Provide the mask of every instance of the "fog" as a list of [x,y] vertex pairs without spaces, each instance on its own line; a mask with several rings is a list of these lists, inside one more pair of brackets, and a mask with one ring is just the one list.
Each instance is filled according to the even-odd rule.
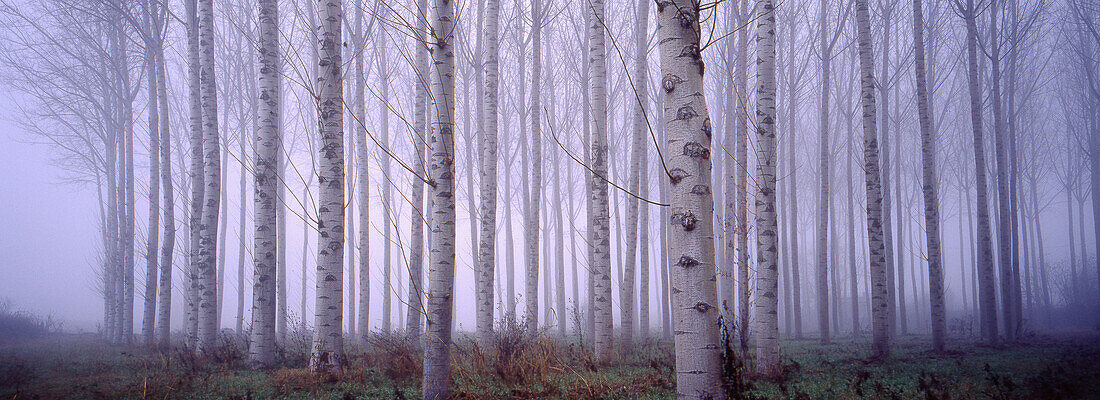
[[[385,0],[343,3],[341,14],[325,14],[342,2],[276,1],[275,41],[262,38],[258,0],[199,0],[194,35],[187,30],[192,1],[0,0],[0,296],[11,308],[58,321],[62,332],[99,334],[115,345],[141,342],[145,305],[168,309],[170,342],[202,350],[208,292],[218,298],[212,327],[241,335],[272,321],[253,315],[265,306],[257,276],[278,270],[279,346],[286,329],[323,335],[321,320],[335,316],[343,321],[335,334],[357,344],[358,315],[367,314],[366,328],[378,334],[407,331],[410,293],[422,297],[411,317],[431,321],[436,306],[454,303],[450,330],[478,333],[478,244],[493,240],[489,290],[493,325],[536,318],[541,335],[600,341],[600,307],[611,306],[609,334],[672,343],[673,322],[696,306],[677,306],[678,297],[717,301],[699,310],[757,349],[772,317],[782,340],[856,337],[882,329],[871,303],[879,297],[869,221],[884,222],[891,332],[926,339],[944,322],[950,339],[976,342],[988,338],[987,306],[1008,343],[1030,335],[1074,335],[1100,327],[1100,273],[1097,258],[1100,177],[1099,5],[1089,0],[980,1],[974,7],[974,57],[969,56],[966,4],[947,0],[924,0],[923,34],[930,126],[921,126],[911,4],[886,0],[781,1],[760,23],[760,8],[772,0],[691,3],[692,21],[702,97],[687,113],[674,94],[681,72],[661,63],[689,53],[662,49],[662,1],[639,19],[637,2],[610,0],[595,25],[584,0],[462,1],[452,5],[455,19],[437,18],[447,1]],[[686,173],[709,198],[686,201],[674,173],[694,143],[677,123],[704,115],[702,159]],[[941,264],[930,269],[926,194],[935,186]],[[858,6],[870,3],[870,80],[860,72]],[[489,185],[496,191],[495,233],[479,231]],[[164,229],[176,232],[170,263],[145,259],[151,234],[157,254],[165,255]],[[258,234],[278,227],[273,252],[257,258]],[[872,194],[866,171],[881,169],[876,182],[882,213],[866,208]],[[275,192],[259,195],[270,145]],[[453,281],[431,273],[454,247]],[[499,12],[499,37],[488,47],[486,39],[489,9]],[[193,193],[193,169],[221,181]],[[275,45],[275,75],[262,67],[264,42]],[[680,252],[705,266],[700,287]],[[490,70],[491,48],[499,51],[499,96]],[[982,189],[975,172],[975,146],[984,147]],[[922,158],[924,127],[934,147],[930,163]],[[421,212],[422,249],[414,249],[412,231]],[[144,298],[171,289],[170,307]],[[495,148],[487,153],[489,120],[497,124]],[[759,44],[771,22],[775,49]],[[528,286],[529,261],[538,260],[535,284]],[[453,35],[439,35],[433,24],[452,23]],[[941,294],[946,314],[941,323],[933,309]],[[173,275],[167,287],[156,284],[169,264]],[[761,66],[775,65],[770,90]],[[272,197],[281,221],[266,218]],[[609,279],[611,298],[602,297],[600,279]],[[432,292],[437,278],[454,293]],[[942,267],[943,293],[931,281]],[[343,187],[323,192],[317,179]],[[934,168],[935,183],[925,182],[924,168]],[[415,182],[426,190],[414,207]],[[606,158],[591,154],[606,140]],[[537,296],[537,310],[528,309],[526,296]],[[495,181],[486,178],[489,163],[496,164]],[[207,250],[213,275],[203,276]],[[778,301],[770,314],[760,300]],[[594,81],[607,85],[601,101]],[[869,94],[874,114],[864,119]],[[598,259],[609,251],[609,271]],[[747,232],[737,230],[741,211]]]

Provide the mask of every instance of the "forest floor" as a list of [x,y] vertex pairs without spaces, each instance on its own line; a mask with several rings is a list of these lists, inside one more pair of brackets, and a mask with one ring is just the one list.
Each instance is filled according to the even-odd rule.
[[[377,336],[364,351],[349,345],[349,367],[341,377],[312,375],[305,370],[308,342],[302,334],[278,354],[282,366],[265,372],[245,369],[246,350],[241,338],[226,337],[218,352],[200,361],[182,350],[160,351],[110,345],[92,335],[55,335],[23,342],[0,344],[0,399],[415,399],[419,396],[420,361],[402,340]],[[950,353],[931,353],[928,339],[909,335],[898,340],[892,356],[884,361],[868,361],[869,339],[841,339],[824,346],[813,340],[784,340],[784,378],[766,382],[745,374],[738,384],[739,398],[840,399],[1073,399],[1100,398],[1100,338],[1094,332],[1071,335],[1031,336],[1016,346],[998,349],[979,345],[973,340],[956,339],[949,342]],[[508,356],[483,357],[464,334],[453,351],[454,392],[457,399],[674,399],[673,353],[669,342],[639,344],[626,356],[609,366],[595,367],[586,351],[561,340],[502,339],[494,351]]]

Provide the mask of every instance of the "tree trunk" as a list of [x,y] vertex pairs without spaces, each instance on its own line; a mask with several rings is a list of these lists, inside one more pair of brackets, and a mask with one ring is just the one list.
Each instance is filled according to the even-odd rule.
[[452,309],[454,278],[455,243],[454,156],[454,56],[455,4],[449,0],[432,0],[433,16],[430,21],[428,44],[432,55],[431,92],[433,118],[429,141],[431,156],[428,172],[431,198],[431,231],[429,265],[429,284],[427,298],[427,339],[424,359],[423,398],[429,400],[442,400],[450,397],[450,352],[452,329]]
[[889,308],[886,250],[883,226],[883,194],[879,164],[879,150],[877,137],[875,93],[875,82],[870,17],[867,0],[855,0],[858,52],[859,57],[864,147],[864,159],[868,220],[867,224],[868,230],[869,259],[872,287],[873,353],[876,358],[886,358],[890,353]]
[[316,79],[318,102],[319,147],[317,157],[317,173],[319,196],[317,216],[318,226],[318,251],[315,281],[316,289],[316,300],[314,316],[314,334],[310,362],[310,370],[316,372],[340,373],[346,362],[343,347],[343,271],[342,267],[344,252],[344,192],[343,89],[341,44],[343,40],[342,32],[343,8],[342,2],[337,0],[322,0],[317,10],[318,19],[317,36],[320,54]]
[[278,233],[276,229],[280,204],[278,192],[283,182],[279,180],[279,152],[282,148],[281,122],[281,52],[279,44],[279,16],[277,0],[263,0],[258,4],[259,40],[259,68],[258,123],[254,145],[254,192],[255,210],[254,225],[255,229],[253,258],[254,262],[252,319],[249,352],[249,365],[253,368],[267,368],[275,362],[277,288],[276,283],[278,244]]
[[427,84],[429,80],[428,50],[425,40],[427,32],[427,0],[417,0],[417,27],[414,33],[416,46],[415,57],[414,110],[413,119],[414,175],[411,179],[412,183],[411,204],[409,271],[408,304],[406,320],[406,340],[417,349],[420,345],[421,323],[423,305],[422,297],[424,290],[422,282],[424,243],[426,221],[423,213],[424,201],[425,151],[426,147],[428,118],[427,113],[428,89]]
[[977,189],[978,257],[976,261],[980,284],[979,292],[980,300],[981,330],[989,345],[998,345],[996,305],[994,282],[994,271],[986,175],[986,166],[982,128],[982,116],[981,93],[978,81],[977,28],[976,19],[978,11],[971,0],[967,0],[966,7],[960,10],[967,26],[968,77],[975,162],[975,180]]
[[[160,266],[158,301],[159,305],[156,324],[156,336],[159,347],[165,347],[170,344],[171,322],[173,258],[176,231],[174,189],[172,178],[170,121],[163,44],[163,37],[158,34],[155,44],[156,68],[158,91],[158,111],[161,115],[158,119],[160,126],[159,144],[160,158],[164,160],[159,171],[163,192],[163,218],[164,224]],[[162,10],[154,3],[153,19],[155,32],[161,32],[165,17]]]
[[591,258],[589,262],[593,275],[593,284],[590,288],[593,294],[594,344],[596,363],[607,363],[611,358],[613,326],[610,237],[610,214],[608,198],[608,125],[607,71],[605,39],[605,0],[591,0],[588,24],[588,57],[591,82],[589,88],[592,107],[590,121],[592,133],[590,147],[591,189],[590,194],[591,208],[588,231]]
[[[383,247],[382,316],[382,333],[392,333],[392,296],[396,290],[393,283],[392,262],[392,248],[391,231],[393,225],[392,180],[392,176],[390,167],[392,146],[390,142],[389,119],[391,112],[390,108],[389,65],[387,60],[388,52],[388,35],[385,31],[385,24],[379,24],[375,39],[376,50],[379,54],[377,65],[381,82],[380,110],[381,152],[379,156],[384,180],[382,184]],[[376,10],[376,18],[383,20],[389,18],[387,8],[379,1],[379,6]]]
[[925,227],[927,246],[929,288],[933,343],[933,349],[939,352],[945,351],[946,313],[944,297],[944,277],[940,244],[938,185],[936,170],[936,143],[932,133],[933,123],[925,67],[926,60],[925,53],[923,14],[921,0],[913,0],[914,67],[917,90],[918,113],[921,132],[923,193],[925,208]]
[[[735,156],[738,164],[737,185],[737,228],[738,304],[738,322],[740,327],[740,348],[742,356],[747,360],[749,358],[750,316],[749,308],[751,299],[749,270],[750,270],[749,230],[747,214],[748,178],[749,159],[748,154],[748,95],[747,91],[748,81],[748,29],[744,27],[738,31],[738,46],[735,67],[737,74],[735,86],[737,92],[736,107],[736,145]],[[739,8],[737,21],[739,25],[747,25],[750,15],[749,0],[738,1]]]
[[[159,206],[160,194],[160,154],[158,147],[160,141],[158,101],[158,78],[156,62],[156,38],[160,34],[153,22],[153,2],[149,2],[146,6],[145,20],[148,30],[145,53],[148,84],[148,127],[150,139],[149,144],[149,181],[148,185],[149,207],[149,220],[147,228],[146,269],[142,332],[144,346],[154,346],[154,326],[156,314],[158,275],[159,226],[160,212]],[[166,220],[166,225],[171,223]],[[166,231],[171,226],[166,226]]]
[[476,278],[477,326],[477,342],[484,349],[491,345],[493,326],[493,296],[497,218],[497,155],[499,76],[499,48],[500,0],[488,0],[487,4],[484,36],[480,40],[485,46],[487,57],[485,61],[485,94],[484,103],[479,105],[482,109],[483,125],[480,147],[480,224],[478,256],[478,266]]
[[820,340],[821,344],[828,344],[830,340],[829,321],[828,246],[828,238],[830,211],[830,167],[831,150],[829,144],[829,101],[831,78],[831,66],[832,48],[828,43],[827,34],[828,14],[827,3],[823,3],[819,8],[820,16],[820,30],[819,35],[821,63],[821,94],[819,106],[819,194],[817,216],[818,225],[816,235],[817,243],[816,252],[817,269],[816,267],[818,317]]
[[[199,258],[200,225],[202,216],[204,193],[206,188],[203,159],[202,113],[200,89],[199,42],[198,31],[197,0],[186,0],[187,46],[188,71],[190,148],[191,152],[190,180],[191,188],[187,264],[185,281],[186,305],[185,341],[188,348],[193,349],[197,348],[198,321]],[[109,221],[116,220],[109,217]]]
[[[723,399],[725,394],[721,389],[721,349],[719,334],[714,243],[713,199],[711,195],[711,172],[710,147],[712,128],[703,93],[703,63],[699,51],[700,38],[699,11],[697,5],[669,0],[658,3],[657,16],[664,107],[667,113],[674,113],[675,118],[666,120],[668,156],[668,176],[671,186],[669,230],[670,234],[670,254],[677,259],[673,288],[676,329],[676,392],[679,399]],[[764,18],[774,22],[773,16],[769,15]],[[770,11],[770,1],[764,7]]]
[[776,211],[776,168],[777,162],[776,139],[776,31],[775,6],[773,0],[760,0],[757,5],[758,16],[756,29],[757,57],[757,98],[756,111],[758,192],[756,204],[757,248],[757,289],[759,294],[756,301],[757,329],[757,372],[766,377],[777,377],[781,372],[780,364],[781,360],[778,325],[778,299],[780,294],[778,284],[778,223]]
[[[636,3],[634,23],[635,55],[631,81],[632,90],[630,94],[634,101],[630,102],[632,110],[631,158],[628,182],[629,191],[636,195],[640,192],[641,178],[641,170],[647,167],[642,162],[642,155],[647,149],[645,140],[648,133],[645,117],[646,97],[648,33],[648,16],[649,4],[646,0]],[[620,346],[624,354],[628,354],[633,347],[634,324],[635,288],[639,238],[639,200],[631,196],[627,196],[626,234],[625,259],[623,279],[620,283],[621,314],[620,323]],[[647,257],[642,252],[641,257]],[[648,229],[643,225],[641,229]]]
[[365,59],[367,32],[362,26],[363,8],[362,4],[356,4],[355,25],[357,31],[355,35],[356,55],[354,68],[355,74],[355,89],[354,110],[356,122],[354,128],[355,148],[358,165],[355,175],[359,201],[358,205],[359,230],[358,234],[359,248],[359,288],[358,299],[351,300],[357,303],[359,310],[356,323],[358,333],[357,342],[361,347],[367,345],[370,333],[370,271],[371,267],[369,250],[370,238],[370,205],[369,152],[366,134],[366,107],[365,94],[366,90]]
[[525,298],[526,302],[526,321],[529,332],[534,333],[538,328],[538,297],[540,197],[542,189],[542,168],[540,104],[541,88],[541,51],[542,9],[540,0],[530,0],[532,27],[531,35],[532,51],[532,62],[531,75],[532,89],[530,95],[531,132],[530,137],[531,148],[530,165],[531,170],[529,200],[526,209],[527,217],[525,222],[526,260]]
[[214,47],[214,13],[212,0],[198,0],[198,28],[200,57],[199,61],[200,77],[199,81],[202,115],[203,163],[205,189],[203,194],[202,215],[199,226],[198,289],[199,294],[198,333],[197,351],[202,354],[208,354],[214,350],[217,340],[218,290],[216,278],[216,257],[221,196],[221,149],[219,143],[217,96],[215,78]]
[[1002,317],[1004,325],[1005,342],[1012,343],[1016,341],[1017,331],[1014,326],[1015,312],[1013,284],[1014,278],[1012,271],[1013,238],[1016,234],[1012,229],[1010,203],[1009,197],[1011,193],[1008,186],[1009,180],[1007,165],[1009,161],[1004,140],[1006,133],[1003,125],[1000,59],[1000,34],[997,17],[998,7],[996,1],[991,1],[989,9],[990,17],[990,47],[992,96],[990,100],[992,104],[993,118],[995,165],[997,177],[998,217],[998,261],[1000,274]]

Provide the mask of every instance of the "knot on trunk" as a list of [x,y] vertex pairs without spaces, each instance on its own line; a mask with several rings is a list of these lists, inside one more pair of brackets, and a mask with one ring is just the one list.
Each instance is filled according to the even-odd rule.
[[674,90],[677,85],[684,82],[684,80],[678,76],[674,74],[668,73],[663,77],[662,82],[662,86],[666,92],[670,92]]
[[674,213],[671,217],[672,223],[679,224],[683,227],[685,231],[690,231],[694,230],[698,219],[690,210],[685,210],[682,212]]
[[681,267],[688,268],[701,264],[699,261],[687,255],[682,255],[680,259],[678,260],[677,265]]
[[701,158],[705,159],[709,158],[709,149],[699,143],[695,142],[689,142],[684,145],[683,150],[683,155],[688,156],[694,158]]

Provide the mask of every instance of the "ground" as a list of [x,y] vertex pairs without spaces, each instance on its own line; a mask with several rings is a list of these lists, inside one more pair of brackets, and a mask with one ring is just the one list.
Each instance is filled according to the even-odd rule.
[[[245,369],[243,339],[227,336],[216,354],[199,360],[182,350],[157,351],[108,344],[92,335],[53,335],[43,338],[0,344],[0,399],[414,399],[418,397],[420,365],[416,353],[399,339],[376,336],[364,351],[349,345],[349,366],[342,377],[311,375],[304,368],[308,339],[295,339],[278,355],[283,367],[260,372]],[[900,338],[890,359],[868,362],[868,339],[841,339],[824,346],[813,340],[788,340],[783,342],[785,376],[779,381],[763,381],[744,374],[735,389],[741,398],[834,399],[1100,399],[1100,338],[1094,334],[1064,334],[1055,336],[1030,336],[1023,343],[1005,348],[990,348],[962,338],[949,341],[950,353],[931,353],[929,340],[913,336]],[[483,357],[464,336],[454,350],[454,392],[459,399],[674,399],[673,353],[669,342],[640,344],[611,366],[597,367],[580,347],[563,340],[503,338],[493,352],[510,356]]]

